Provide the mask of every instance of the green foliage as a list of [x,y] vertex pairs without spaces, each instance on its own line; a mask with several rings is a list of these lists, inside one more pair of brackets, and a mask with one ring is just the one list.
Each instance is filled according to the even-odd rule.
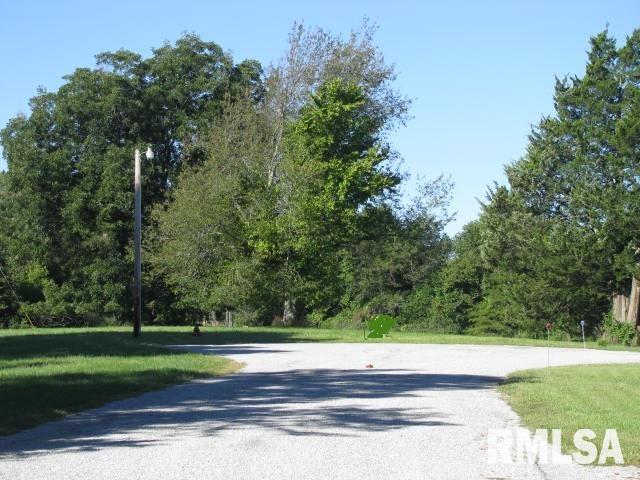
[[[200,166],[187,169],[181,174],[179,183],[172,193],[171,204],[158,206],[153,213],[153,221],[158,227],[149,239],[150,261],[155,271],[162,275],[184,304],[206,312],[248,305],[259,307],[269,293],[261,286],[274,280],[259,262],[263,249],[255,232],[262,233],[265,220],[270,218],[271,193],[267,191],[264,162],[267,157],[268,141],[266,126],[248,100],[227,104],[222,115],[212,128],[205,162]],[[261,255],[251,256],[252,250],[258,250]]]
[[314,312],[315,314],[317,324],[323,328],[328,329],[360,329],[363,323],[372,316],[368,306],[360,306],[356,304],[352,304],[340,309],[337,314],[328,318],[323,312]]
[[[0,176],[0,263],[7,275],[0,283],[0,310],[6,320],[28,314],[40,325],[115,323],[126,321],[130,314],[132,259],[132,158],[134,148],[152,145],[156,158],[143,164],[145,262],[143,281],[146,322],[173,323],[209,318],[233,309],[237,320],[247,324],[303,322],[307,316],[318,326],[328,318],[344,323],[357,323],[366,315],[397,312],[416,286],[431,281],[445,262],[450,246],[442,230],[450,218],[445,214],[451,183],[441,178],[424,186],[416,202],[400,207],[399,186],[404,177],[396,168],[397,155],[386,141],[388,132],[406,119],[409,102],[392,87],[395,74],[372,41],[375,28],[366,22],[346,40],[296,24],[284,59],[264,72],[258,62],[247,60],[237,64],[217,45],[190,34],[154,50],[148,59],[128,50],[97,54],[97,69],[78,68],[55,93],[42,91],[32,99],[30,116],[13,118],[2,132],[2,143],[9,170]],[[13,284],[19,300],[8,289]]]
[[[458,268],[468,267],[459,278],[473,280],[472,296],[460,302],[468,319],[470,333],[543,336],[545,323],[552,320],[560,332],[571,337],[580,335],[580,321],[585,319],[588,334],[595,333],[610,305],[611,294],[628,292],[632,277],[638,273],[639,218],[640,192],[637,179],[640,173],[637,160],[640,105],[640,89],[636,80],[640,49],[640,31],[635,31],[621,49],[616,49],[615,42],[605,31],[592,39],[586,71],[583,77],[558,80],[555,95],[556,115],[542,119],[531,135],[526,155],[506,168],[509,187],[497,186],[490,190],[479,221],[476,253],[466,265],[456,255],[445,268],[445,280]],[[456,282],[454,273],[454,281],[443,291],[455,294],[453,299],[461,299],[470,286]]]
[[483,276],[485,272],[485,266],[481,249],[482,243],[482,228],[479,222],[472,222],[464,227],[463,231],[454,239],[453,248],[453,256],[444,268],[441,275],[441,280],[436,295],[432,310],[432,317],[442,324],[449,318],[453,331],[462,332],[468,327],[470,310],[481,300]]
[[248,101],[238,101],[228,104],[212,132],[207,160],[200,167],[187,170],[182,174],[169,206],[156,209],[153,215],[159,230],[151,243],[151,261],[184,300],[206,312],[228,308],[253,310],[264,321],[270,322],[288,298],[294,299],[296,308],[311,311],[327,311],[337,308],[350,285],[341,282],[347,278],[336,274],[353,265],[347,256],[357,243],[376,242],[370,217],[384,214],[390,223],[400,224],[389,207],[379,203],[400,179],[381,165],[387,160],[386,150],[377,144],[377,126],[369,121],[363,111],[366,103],[360,89],[335,80],[318,90],[287,130],[284,154],[277,179],[269,178],[268,169],[271,161],[270,126],[265,116]]
[[367,220],[371,213],[398,183],[400,178],[384,166],[388,158],[388,151],[377,139],[381,126],[370,121],[366,114],[366,104],[361,88],[335,80],[319,89],[302,109],[298,120],[293,123],[288,131],[282,176],[277,188],[285,195],[279,202],[283,207],[275,219],[278,243],[269,245],[270,260],[280,263],[294,273],[288,289],[291,297],[303,302],[306,307],[313,309],[327,309],[332,307],[340,295],[340,285],[334,281],[346,248],[363,238],[369,238]]
[[[98,69],[76,69],[57,92],[40,91],[31,101],[31,115],[14,117],[0,135],[9,172],[0,174],[0,310],[5,326],[29,314],[40,324],[123,322],[131,315],[132,149],[150,144],[157,158],[144,164],[145,272],[145,312],[157,323],[191,322],[233,311],[239,324],[312,324],[318,326],[356,326],[373,315],[392,315],[401,327],[442,332],[541,337],[546,323],[553,320],[558,336],[579,336],[581,319],[586,322],[588,335],[597,335],[614,293],[628,293],[632,278],[640,275],[640,168],[638,161],[640,130],[640,31],[634,32],[620,49],[605,31],[592,39],[585,75],[556,81],[554,115],[542,119],[532,131],[525,155],[505,168],[509,185],[490,188],[480,216],[452,240],[444,232],[452,183],[443,177],[421,185],[417,197],[408,203],[399,195],[406,176],[398,169],[399,156],[388,143],[388,133],[406,119],[409,102],[392,87],[395,74],[372,41],[373,29],[368,23],[346,40],[296,25],[283,60],[265,71],[252,59],[237,64],[218,46],[190,34],[154,50],[149,59],[125,50],[97,55]],[[631,333],[612,323],[605,323],[606,338],[628,344]]]
[[[145,218],[154,205],[166,200],[183,167],[202,162],[201,137],[220,110],[223,100],[239,91],[255,94],[260,90],[260,68],[256,62],[244,62],[237,67],[218,45],[203,41],[194,35],[185,35],[173,45],[166,44],[147,59],[125,50],[97,55],[97,69],[80,68],[67,77],[57,93],[41,91],[31,101],[31,114],[11,119],[0,137],[9,172],[3,176],[0,237],[7,269],[24,297],[24,308],[39,324],[83,323],[92,319],[114,318],[125,321],[130,313],[132,258],[131,253],[133,192],[131,187],[133,149],[142,145],[151,144],[156,158],[144,164],[143,186]],[[175,300],[160,284],[163,279],[146,276],[145,300],[168,317],[172,316],[167,305]]]
[[482,280],[482,302],[486,303],[475,308],[471,320],[471,332],[490,332],[492,327],[498,333],[524,333],[536,336],[544,333],[544,325],[551,319],[564,332],[576,335],[580,332],[580,320],[585,320],[591,331],[599,322],[603,311],[608,308],[609,295],[605,273],[602,268],[602,252],[592,236],[556,218],[546,218],[533,214],[522,205],[522,197],[503,188],[499,188],[490,194],[490,201],[485,207],[481,218],[482,238],[482,257],[486,271]]
[[[329,320],[331,324],[352,325],[361,323],[360,312],[365,311],[364,315],[383,313],[397,316],[400,325],[425,326],[420,317],[424,312],[410,299],[421,295],[414,293],[424,285],[430,285],[445,262],[450,246],[449,238],[442,232],[449,219],[446,211],[451,185],[447,179],[439,178],[421,186],[417,197],[403,209],[386,204],[369,210],[363,224],[363,238],[351,245],[342,260],[340,275],[345,288],[340,304],[342,311]],[[350,321],[337,321],[346,314],[350,316]],[[407,307],[409,301],[417,308]]]
[[602,337],[609,343],[627,345],[631,345],[636,335],[636,326],[629,323],[616,321],[610,313],[608,313],[604,316],[603,327],[603,332]]
[[332,40],[320,31],[308,34],[295,30],[288,58],[297,58],[268,72],[264,100],[256,105],[250,97],[226,103],[204,147],[207,159],[196,167],[183,170],[169,203],[154,210],[157,235],[148,245],[154,270],[164,277],[172,289],[186,303],[207,312],[229,309],[250,313],[258,323],[292,324],[306,321],[315,325],[360,325],[362,315],[395,312],[413,286],[435,272],[443,263],[447,251],[442,230],[449,218],[439,213],[448,199],[449,183],[441,179],[426,185],[419,201],[404,209],[398,207],[398,188],[403,176],[394,169],[395,154],[385,140],[385,131],[405,113],[404,101],[388,87],[393,73],[378,57],[365,31],[361,42]]

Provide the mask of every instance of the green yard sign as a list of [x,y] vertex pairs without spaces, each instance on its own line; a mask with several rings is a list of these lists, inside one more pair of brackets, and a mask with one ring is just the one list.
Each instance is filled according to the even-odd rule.
[[377,316],[367,321],[364,327],[364,339],[373,338],[383,338],[383,336],[388,334],[391,328],[395,325],[396,321],[394,318],[389,315],[377,315]]

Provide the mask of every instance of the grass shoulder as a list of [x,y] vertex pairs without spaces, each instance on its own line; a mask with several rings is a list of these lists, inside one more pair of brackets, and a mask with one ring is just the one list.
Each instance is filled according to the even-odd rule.
[[9,330],[0,332],[0,435],[7,435],[80,410],[97,407],[108,402],[200,378],[231,373],[241,367],[238,363],[224,358],[172,350],[133,339],[129,333],[106,331],[87,331],[83,329],[67,329],[59,331],[43,330]]
[[524,425],[532,430],[562,428],[563,452],[569,453],[575,451],[573,444],[573,435],[577,430],[585,428],[593,430],[597,435],[596,445],[603,440],[606,429],[616,429],[626,464],[640,465],[640,417],[638,413],[638,399],[640,399],[640,364],[611,364],[607,365],[585,365],[521,371],[511,374],[499,389],[513,409],[522,418]]
[[[186,343],[201,344],[273,343],[321,342],[344,343],[410,343],[443,344],[497,345],[551,347],[564,348],[583,348],[582,342],[575,341],[547,340],[516,337],[482,336],[434,333],[432,332],[392,330],[389,336],[381,339],[364,339],[362,330],[354,329],[334,329],[291,327],[205,327],[201,337],[189,337],[190,327],[181,326],[177,327],[151,326],[144,328],[143,341],[158,345],[182,344]],[[587,341],[586,347],[592,349],[640,351],[640,348],[620,345],[600,345],[594,341]],[[131,329],[127,327],[106,327],[108,328],[84,329],[94,332],[114,332],[128,335]],[[74,331],[78,329],[61,329],[61,334],[65,331]]]

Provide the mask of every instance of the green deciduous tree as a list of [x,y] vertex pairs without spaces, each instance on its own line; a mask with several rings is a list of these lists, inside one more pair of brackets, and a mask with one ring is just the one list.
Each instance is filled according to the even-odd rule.
[[[165,44],[146,59],[135,53],[125,50],[97,55],[97,69],[77,69],[56,92],[40,92],[31,100],[31,115],[15,117],[2,132],[2,143],[8,167],[3,223],[12,226],[6,232],[6,257],[17,282],[36,294],[25,301],[26,308],[43,321],[68,321],[110,317],[121,321],[127,318],[130,310],[132,211],[132,157],[135,146],[151,144],[156,158],[145,163],[143,181],[145,218],[153,206],[166,198],[183,166],[203,162],[201,135],[220,112],[223,99],[243,94],[260,96],[260,66],[255,62],[244,62],[236,66],[217,44],[203,41],[195,35],[185,35],[173,45]],[[163,292],[155,279],[146,279],[155,286],[146,290],[150,294]],[[163,299],[147,297],[159,309]]]
[[[253,321],[295,323],[310,315],[319,321],[349,308],[370,306],[386,295],[402,298],[420,281],[439,267],[445,255],[443,227],[449,219],[434,213],[448,195],[448,184],[441,180],[433,184],[422,199],[429,203],[439,195],[438,205],[415,205],[407,209],[398,208],[398,186],[403,178],[394,165],[397,156],[386,140],[387,132],[406,117],[408,103],[392,88],[394,74],[372,42],[373,29],[367,24],[344,41],[321,30],[308,30],[299,25],[294,28],[287,53],[280,62],[267,68],[265,87],[259,101],[229,101],[210,132],[206,162],[182,173],[170,203],[155,211],[159,234],[151,249],[154,266],[181,295],[204,313],[229,308],[251,316]],[[381,285],[374,293],[369,290],[372,284]],[[379,308],[389,309],[389,302]]]

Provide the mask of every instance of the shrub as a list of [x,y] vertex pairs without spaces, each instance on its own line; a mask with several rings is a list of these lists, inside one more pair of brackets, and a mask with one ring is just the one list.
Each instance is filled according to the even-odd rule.
[[607,340],[608,342],[616,344],[631,345],[633,340],[636,335],[636,330],[634,325],[630,323],[616,321],[610,312],[604,316],[604,321],[603,338]]

